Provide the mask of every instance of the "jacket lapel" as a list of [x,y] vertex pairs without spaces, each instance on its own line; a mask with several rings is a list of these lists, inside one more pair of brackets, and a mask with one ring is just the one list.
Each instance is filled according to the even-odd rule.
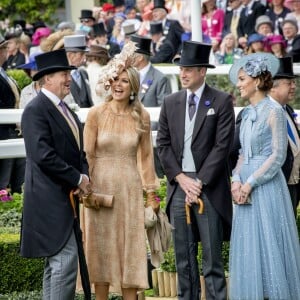
[[76,139],[68,123],[62,115],[51,101],[46,97],[44,98],[45,108],[46,106],[49,113],[49,114],[52,118],[53,122],[59,123],[58,124],[61,129],[65,133],[67,137],[74,146],[78,148],[78,143],[77,145]]
[[182,90],[184,91],[179,92],[179,96],[175,99],[174,100],[174,114],[176,114],[176,118],[175,119],[176,121],[174,125],[175,131],[177,134],[178,138],[178,142],[180,146],[180,149],[183,149],[184,141],[185,127],[185,123],[186,103],[186,90]]
[[213,93],[212,95],[210,87],[206,83],[201,97],[198,108],[196,114],[196,118],[194,126],[192,141],[192,143],[193,143],[205,120],[208,110],[212,108],[212,105],[215,99]]
[[143,103],[143,99],[148,90],[152,84],[154,80],[154,76],[153,72],[154,68],[151,66],[144,79],[140,86],[139,94],[139,98]]

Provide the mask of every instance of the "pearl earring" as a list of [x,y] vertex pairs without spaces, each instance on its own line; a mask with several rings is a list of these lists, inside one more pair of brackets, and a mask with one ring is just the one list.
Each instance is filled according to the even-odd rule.
[[134,93],[135,92],[131,92],[130,99],[130,101],[134,101],[135,98]]

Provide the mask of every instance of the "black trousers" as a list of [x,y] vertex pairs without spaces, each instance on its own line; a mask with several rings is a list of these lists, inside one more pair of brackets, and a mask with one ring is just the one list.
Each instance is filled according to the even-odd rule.
[[299,200],[300,198],[298,184],[294,184],[296,185],[288,185],[288,187],[292,203],[294,213],[295,217],[296,219],[297,217],[297,208],[299,204]]
[[178,277],[178,299],[187,300],[199,300],[201,292],[199,276],[199,269],[197,259],[198,242],[200,237],[202,245],[202,269],[205,282],[206,298],[208,300],[212,299],[225,300],[227,295],[226,283],[222,258],[222,243],[223,239],[222,228],[222,220],[204,193],[201,194],[201,197],[204,202],[204,214],[198,214],[199,205],[193,204],[190,209],[191,215],[191,223],[189,226],[186,221],[185,202],[185,194],[178,184],[178,186],[172,198],[170,209],[171,224],[174,226],[173,237],[175,251],[176,265]]

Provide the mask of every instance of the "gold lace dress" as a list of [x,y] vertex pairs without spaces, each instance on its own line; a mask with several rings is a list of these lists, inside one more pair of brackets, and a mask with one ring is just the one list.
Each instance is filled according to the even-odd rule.
[[117,114],[112,111],[109,103],[104,103],[90,109],[84,129],[84,143],[90,169],[90,178],[94,190],[105,194],[114,195],[114,203],[113,208],[106,208],[102,207],[98,210],[86,208],[81,208],[81,221],[83,232],[84,242],[91,283],[100,282],[109,283],[111,292],[120,292],[122,288],[134,287],[140,289],[148,288],[147,271],[147,263],[146,240],[144,225],[144,213],[143,190],[157,189],[157,180],[154,167],[149,115],[147,111],[143,109],[142,118],[145,128],[144,132],[136,131],[136,123],[130,113],[126,114]]

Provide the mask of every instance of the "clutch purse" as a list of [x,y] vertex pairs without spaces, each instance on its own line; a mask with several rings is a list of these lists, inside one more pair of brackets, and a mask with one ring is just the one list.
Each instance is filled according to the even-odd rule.
[[92,192],[86,196],[83,196],[81,197],[83,205],[88,208],[99,209],[100,207],[104,207],[109,208],[113,207],[114,197],[113,195],[101,194],[102,193]]

